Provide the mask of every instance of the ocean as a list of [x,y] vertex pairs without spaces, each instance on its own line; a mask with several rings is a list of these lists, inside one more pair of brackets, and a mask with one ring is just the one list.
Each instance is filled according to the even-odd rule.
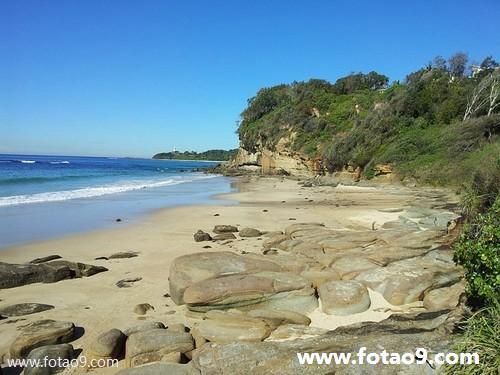
[[12,245],[90,230],[113,226],[138,220],[141,216],[158,208],[189,204],[205,204],[210,202],[213,195],[231,191],[230,180],[221,176],[199,172],[198,169],[214,166],[217,162],[183,161],[101,157],[52,156],[18,155],[0,154],[0,248]]

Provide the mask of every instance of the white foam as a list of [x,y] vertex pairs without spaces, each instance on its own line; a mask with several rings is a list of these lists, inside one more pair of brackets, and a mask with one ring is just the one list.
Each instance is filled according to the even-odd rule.
[[30,160],[20,160],[18,161],[22,163],[31,164],[36,163],[36,161]]
[[193,176],[191,179],[177,180],[172,179],[156,181],[148,181],[124,182],[116,184],[62,191],[37,193],[35,194],[0,197],[0,207],[25,204],[53,202],[64,201],[73,199],[88,198],[106,195],[126,192],[143,189],[160,187],[174,185],[191,182],[197,180],[216,177],[216,175],[208,175],[204,176]]
[[70,164],[70,162],[68,161],[54,161],[50,162],[50,164]]

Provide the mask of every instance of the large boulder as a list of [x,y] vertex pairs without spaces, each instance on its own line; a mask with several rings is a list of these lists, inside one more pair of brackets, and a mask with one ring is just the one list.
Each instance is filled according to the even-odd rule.
[[230,225],[215,225],[214,229],[213,230],[214,233],[219,234],[231,232],[238,232],[238,228],[236,226]]
[[348,315],[362,312],[367,310],[370,306],[371,302],[367,288],[360,281],[330,281],[321,285],[318,291],[321,302],[322,310],[325,314],[340,315]]
[[[77,357],[72,345],[68,344],[60,344],[58,345],[48,345],[37,348],[31,351],[27,357],[27,365],[24,370],[24,375],[52,375],[64,371],[66,367],[62,366],[65,362],[69,362]],[[43,366],[32,366],[32,364],[38,362],[45,365]],[[53,363],[57,366],[52,366]]]
[[129,367],[133,367],[144,364],[159,361],[169,361],[173,354],[189,352],[194,349],[194,342],[191,334],[178,332],[162,329],[151,329],[153,330],[141,331],[130,335],[126,343],[126,362]]
[[148,364],[132,368],[120,370],[116,375],[200,375],[200,371],[196,369],[190,364],[181,364],[162,362],[156,362],[154,363]]
[[47,283],[51,283],[66,279],[92,276],[97,273],[107,271],[106,267],[97,266],[81,263],[58,260],[36,264],[12,264],[0,262],[0,289],[11,288],[39,282]]
[[251,274],[239,274],[215,278],[203,281],[190,286],[184,291],[184,301],[190,310],[199,311],[206,311],[216,309],[224,309],[252,305],[270,300],[277,294],[299,290],[306,290],[312,296],[313,290],[310,285],[309,281],[295,274],[283,272],[268,272],[270,271]]
[[75,325],[71,322],[48,320],[39,320],[23,328],[18,336],[10,346],[10,354],[11,358],[24,358],[34,349],[43,346],[55,344],[67,343],[74,337],[75,331]]
[[119,359],[123,353],[125,346],[126,337],[124,333],[117,329],[112,329],[99,335],[96,339],[91,342],[88,352],[90,358],[98,360],[103,359]]
[[253,273],[261,271],[280,271],[282,268],[275,263],[269,261],[243,256],[230,252],[210,252],[206,253],[196,253],[182,256],[174,259],[170,268],[169,282],[171,299],[178,305],[184,303],[183,295],[186,288],[199,282],[217,277],[243,273]]
[[33,303],[21,303],[0,308],[0,314],[9,317],[13,317],[29,315],[45,311],[50,310],[54,308],[54,306],[45,304]]

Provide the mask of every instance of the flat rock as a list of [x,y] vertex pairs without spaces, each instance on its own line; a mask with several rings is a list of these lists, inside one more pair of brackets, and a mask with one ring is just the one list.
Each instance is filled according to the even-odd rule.
[[70,322],[49,320],[41,320],[32,323],[26,327],[22,328],[21,332],[11,345],[10,348],[10,354],[11,358],[24,358],[34,349],[42,346],[65,343],[69,342],[74,336],[75,332],[75,328],[74,324]]
[[452,309],[456,307],[460,302],[461,297],[464,295],[465,291],[466,284],[463,280],[451,286],[432,290],[426,293],[423,301],[424,307],[430,310],[435,310]]
[[139,252],[130,251],[126,251],[124,252],[118,252],[113,254],[108,257],[108,259],[124,259],[138,257]]
[[55,306],[45,304],[33,303],[21,303],[0,308],[0,314],[9,317],[14,317],[28,315],[37,313],[53,309]]
[[89,357],[99,360],[100,359],[119,359],[124,351],[126,338],[127,338],[123,332],[117,329],[112,329],[99,335],[96,339],[91,342],[89,349]]
[[152,330],[138,332],[130,335],[126,343],[126,362],[129,367],[134,367],[142,364],[160,361],[165,357],[173,353],[185,353],[194,349],[194,342],[191,334],[171,331],[163,329],[154,329]]
[[[57,363],[62,360],[67,360],[69,361],[77,357],[73,347],[71,344],[60,344],[58,345],[48,345],[37,348],[31,351],[27,357],[27,359],[32,361],[27,363],[33,363],[39,360],[42,364],[46,360],[53,360],[53,363]],[[24,375],[49,375],[64,371],[65,367],[38,367],[27,365],[24,370]]]
[[212,238],[209,233],[205,232],[201,230],[199,230],[193,235],[195,242],[211,241],[212,239]]
[[341,280],[341,275],[337,272],[333,270],[320,270],[322,271],[306,270],[308,271],[303,271],[300,275],[306,279],[311,282],[314,288],[319,288],[323,283],[334,280]]
[[349,315],[359,313],[367,310],[370,306],[371,302],[367,288],[360,281],[330,281],[321,285],[318,291],[321,301],[322,311],[327,314],[336,315]]
[[238,228],[236,226],[230,225],[215,225],[214,229],[213,230],[214,233],[219,234],[231,232],[238,232]]
[[265,341],[279,341],[277,342],[285,341],[310,338],[326,334],[328,330],[321,328],[315,327],[311,327],[306,325],[298,324],[285,324],[277,327]]
[[161,322],[148,322],[150,321],[135,325],[124,330],[123,329],[123,333],[127,336],[129,336],[135,333],[149,330],[154,329],[166,329],[165,325]]
[[148,364],[132,368],[120,370],[116,375],[200,375],[200,371],[196,369],[190,364],[181,364],[162,362],[156,362],[154,363]]
[[179,305],[184,303],[183,295],[186,288],[199,282],[224,275],[224,276],[242,273],[249,273],[263,271],[280,271],[281,267],[273,262],[236,254],[231,252],[205,252],[186,255],[174,259],[171,265],[169,278],[170,294],[173,301]]
[[254,228],[243,228],[238,233],[240,237],[258,237],[262,235],[262,233],[261,231]]
[[0,262],[0,289],[11,288],[39,282],[46,283],[51,283],[66,279],[86,277],[108,270],[104,267],[96,266],[82,263],[59,260],[52,261],[38,264],[12,264]]
[[272,326],[262,319],[258,318],[254,318],[237,311],[227,312],[214,310],[208,312],[200,323],[197,324],[194,330],[196,334],[211,342],[220,343],[224,343],[236,341],[240,342],[255,341],[261,341],[268,337],[273,330]]
[[265,321],[270,325],[275,328],[282,325],[288,324],[303,325],[307,326],[311,323],[311,319],[305,315],[292,311],[283,310],[263,309],[254,309],[247,312],[247,315],[250,317],[263,319]]

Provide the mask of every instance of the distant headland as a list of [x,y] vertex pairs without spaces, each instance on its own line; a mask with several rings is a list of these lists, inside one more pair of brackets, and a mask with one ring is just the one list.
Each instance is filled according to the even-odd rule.
[[222,161],[228,161],[234,156],[235,156],[238,150],[236,149],[227,150],[217,149],[212,150],[208,150],[200,153],[193,151],[183,151],[185,152],[175,151],[158,153],[153,156],[153,159],[159,159],[182,160],[199,160]]

